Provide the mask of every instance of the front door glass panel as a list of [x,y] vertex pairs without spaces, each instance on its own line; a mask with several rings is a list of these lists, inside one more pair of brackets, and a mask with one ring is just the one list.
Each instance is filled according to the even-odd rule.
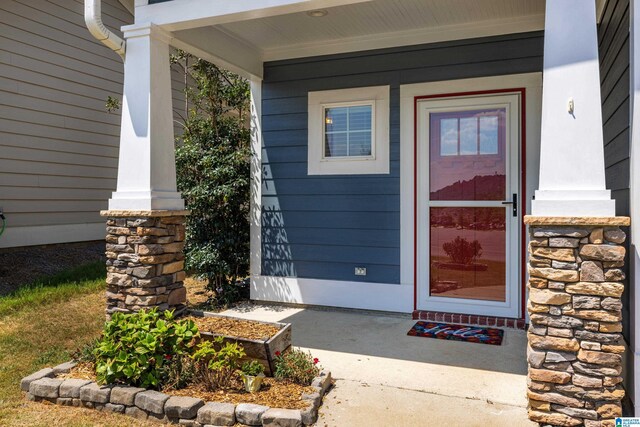
[[429,182],[430,200],[470,201],[489,200],[504,200],[506,185],[506,109],[500,108],[454,112],[430,113],[430,147]]
[[430,207],[430,294],[434,296],[505,302],[506,252],[505,234],[506,230],[505,208],[483,207]]
[[431,296],[503,302],[506,298],[506,211],[504,207],[495,207],[495,201],[507,200],[507,153],[506,108],[489,108],[457,111],[433,112],[429,114],[429,285]]

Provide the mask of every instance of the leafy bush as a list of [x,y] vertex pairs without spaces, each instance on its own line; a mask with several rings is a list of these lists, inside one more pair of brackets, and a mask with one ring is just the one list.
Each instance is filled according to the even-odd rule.
[[198,375],[197,381],[201,381],[207,390],[212,391],[221,388],[230,388],[233,384],[233,380],[238,377],[236,372],[239,366],[239,362],[245,355],[243,347],[237,343],[224,343],[223,337],[215,337],[213,342],[207,340],[200,342],[192,357],[196,362],[197,375]]
[[242,364],[241,371],[246,375],[253,376],[257,376],[264,373],[264,366],[256,360],[252,360]]
[[237,279],[247,276],[249,263],[250,157],[250,133],[247,127],[249,107],[249,87],[247,81],[208,62],[181,53],[171,58],[173,62],[182,66],[188,80],[195,84],[186,91],[187,103],[184,120],[184,131],[177,141],[176,160],[177,182],[191,214],[187,220],[187,234],[185,252],[187,269],[208,280],[209,287],[216,292],[215,304],[226,305],[245,297],[247,292],[244,287],[236,285]]
[[464,238],[457,236],[453,241],[444,243],[442,247],[446,254],[450,257],[453,262],[463,264],[469,264],[478,257],[482,256],[482,247],[478,240],[471,242]]
[[189,320],[175,321],[173,317],[173,312],[166,311],[162,314],[155,309],[130,314],[114,313],[110,321],[105,324],[103,335],[94,351],[96,358],[96,371],[98,383],[108,383],[123,382],[131,385],[143,387],[159,387],[166,378],[165,364],[177,356],[187,354],[194,338],[199,335],[198,330],[193,321]]
[[318,375],[320,371],[318,366],[319,360],[313,357],[310,352],[305,352],[299,349],[292,348],[284,354],[276,353],[274,377],[281,380],[290,381],[305,386],[310,385],[314,377]]

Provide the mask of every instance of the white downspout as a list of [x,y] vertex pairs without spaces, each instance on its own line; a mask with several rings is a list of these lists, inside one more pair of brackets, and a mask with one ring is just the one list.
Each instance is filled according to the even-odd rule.
[[90,32],[95,38],[120,55],[123,60],[125,56],[125,49],[126,45],[124,40],[119,37],[111,31],[103,24],[101,16],[101,0],[85,0],[84,4],[85,6],[84,13],[86,25]]

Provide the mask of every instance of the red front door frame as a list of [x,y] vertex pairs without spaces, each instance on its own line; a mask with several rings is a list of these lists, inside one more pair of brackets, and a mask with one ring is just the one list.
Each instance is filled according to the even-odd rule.
[[[501,89],[480,91],[449,93],[418,96],[414,96],[414,103],[413,107],[414,111],[414,160],[413,176],[414,182],[414,210],[413,214],[414,226],[414,242],[413,247],[414,269],[413,273],[414,277],[414,310],[417,310],[417,261],[418,241],[417,237],[418,223],[417,206],[418,194],[418,165],[417,150],[418,146],[417,111],[418,102],[422,100],[429,99],[464,97],[479,95],[506,94],[508,93],[520,95],[521,105],[520,104],[521,118],[520,171],[521,194],[519,203],[521,211],[526,208],[526,96],[526,88],[509,88],[507,89]],[[524,319],[526,308],[526,229],[523,219],[524,215],[521,215],[521,300],[520,319]]]

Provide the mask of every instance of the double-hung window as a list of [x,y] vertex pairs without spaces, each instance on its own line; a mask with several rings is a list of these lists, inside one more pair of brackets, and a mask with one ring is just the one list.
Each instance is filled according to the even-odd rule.
[[324,105],[324,146],[323,159],[334,158],[375,157],[375,148],[372,143],[375,139],[375,130],[371,127],[375,120],[374,116],[375,100],[367,103]]

